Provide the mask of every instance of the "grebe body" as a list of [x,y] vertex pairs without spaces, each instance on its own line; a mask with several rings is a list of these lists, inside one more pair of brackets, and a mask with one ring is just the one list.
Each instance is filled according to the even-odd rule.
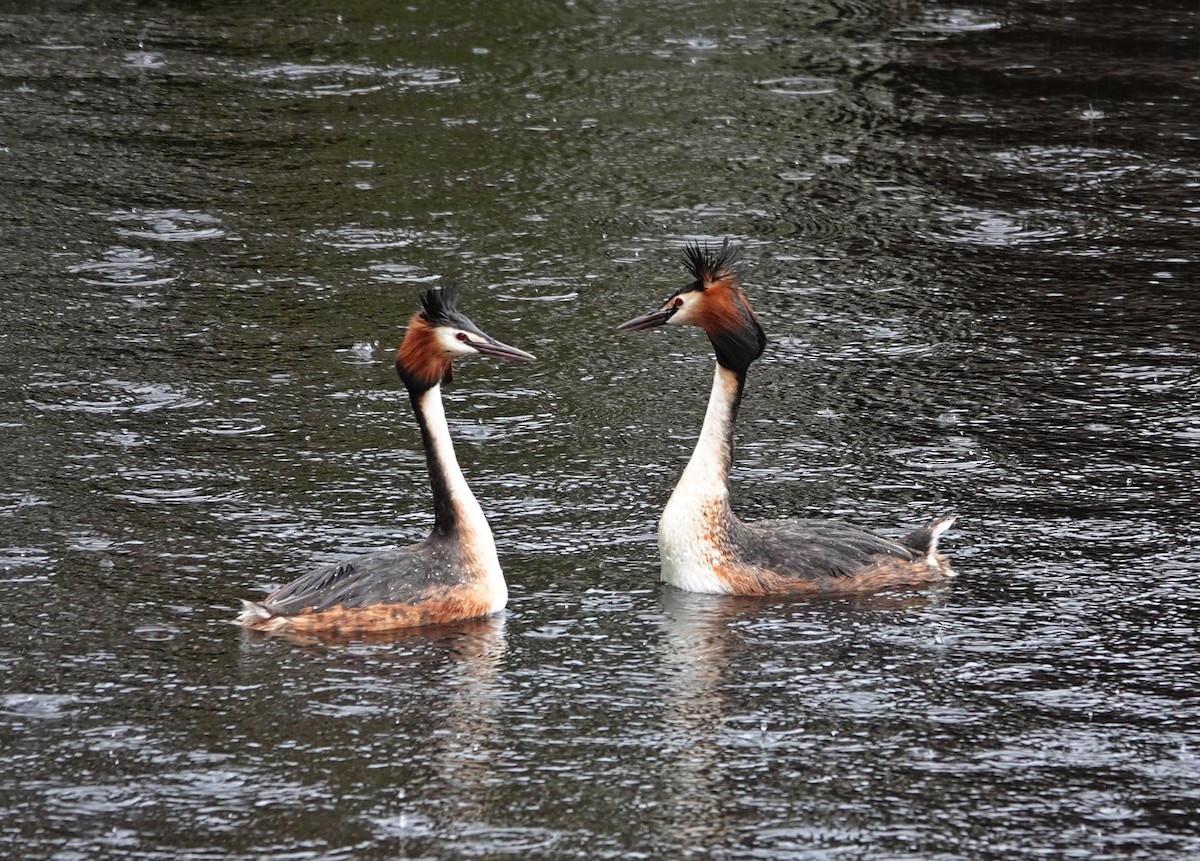
[[534,356],[490,338],[457,310],[458,289],[453,285],[424,293],[421,311],[414,316],[396,357],[396,368],[407,390],[421,431],[433,494],[435,523],[430,535],[420,543],[403,548],[374,552],[316,570],[282,587],[259,602],[243,601],[244,609],[236,621],[248,627],[268,631],[341,637],[477,618],[500,611],[507,603],[507,590],[491,529],[457,462],[442,403],[441,385],[450,380],[453,358],[480,355],[529,361]]
[[937,551],[938,538],[953,524],[952,516],[935,520],[897,540],[883,538],[840,521],[787,519],[744,523],[731,511],[728,480],[733,460],[733,430],[749,367],[765,350],[766,336],[741,288],[736,252],[726,241],[718,253],[690,244],[685,256],[694,281],[668,298],[661,307],[621,325],[619,331],[639,331],[667,324],[698,326],[707,332],[717,357],[715,376],[700,435],[694,451],[660,518],[658,532],[662,580],[687,591],[750,596],[784,593],[859,593],[897,586],[932,585],[954,575],[945,556]]

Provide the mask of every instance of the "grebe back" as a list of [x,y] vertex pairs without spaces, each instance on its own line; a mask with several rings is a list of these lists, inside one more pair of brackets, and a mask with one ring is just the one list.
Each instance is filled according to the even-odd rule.
[[413,316],[396,357],[396,369],[408,393],[422,436],[434,501],[434,524],[430,535],[417,545],[366,554],[304,575],[257,602],[243,601],[244,609],[237,619],[240,624],[260,630],[341,637],[476,618],[500,611],[507,603],[507,589],[490,527],[458,464],[443,409],[440,387],[451,380],[452,359],[477,355],[532,361],[533,355],[504,344],[485,334],[457,309],[458,286],[429,289],[421,299],[421,310]]
[[692,243],[685,250],[686,263],[695,280],[669,297],[660,308],[621,324],[617,331],[636,332],[667,324],[698,326],[707,333],[716,354],[718,366],[697,445],[661,516],[658,531],[662,580],[686,591],[752,596],[779,593],[850,593],[871,591],[892,586],[933,584],[954,575],[947,560],[937,549],[939,537],[955,522],[953,516],[937,519],[898,540],[886,539],[840,521],[788,519],[745,523],[734,514],[729,503],[728,479],[733,457],[733,430],[750,365],[765,351],[766,336],[742,290],[736,250],[726,241],[717,253]]

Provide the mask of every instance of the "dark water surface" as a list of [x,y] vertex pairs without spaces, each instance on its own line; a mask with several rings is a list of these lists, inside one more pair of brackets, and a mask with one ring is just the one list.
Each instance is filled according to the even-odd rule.
[[[0,30],[0,856],[25,859],[679,858],[814,859],[1200,858],[1200,404],[1197,252],[1200,233],[1200,9],[1195,2],[817,2],[271,3],[4,3]],[[734,502],[746,517],[839,515],[891,535],[949,511],[961,518],[945,544],[962,576],[941,591],[848,601],[732,600],[683,594],[658,584],[654,523],[699,430],[713,359],[696,331],[615,338],[612,328],[683,284],[678,252],[687,239],[727,236],[745,247],[748,291],[771,338],[742,407]],[[250,635],[229,624],[237,604],[320,563],[421,537],[431,514],[419,438],[389,362],[419,289],[441,278],[465,282],[467,311],[497,337],[539,354],[537,365],[463,364],[446,402],[461,461],[494,526],[513,597],[503,617],[378,644],[304,645]]]

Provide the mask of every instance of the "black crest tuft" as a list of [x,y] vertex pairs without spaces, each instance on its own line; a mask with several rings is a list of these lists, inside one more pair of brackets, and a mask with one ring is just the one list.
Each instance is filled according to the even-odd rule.
[[741,270],[738,248],[730,245],[729,240],[725,238],[719,250],[710,249],[706,243],[703,247],[699,242],[689,243],[685,248],[685,262],[688,269],[701,288],[724,278],[741,275]]
[[460,285],[454,282],[450,282],[443,286],[428,289],[421,298],[422,316],[431,326],[445,326],[458,325],[462,318],[457,309],[457,305],[461,289]]

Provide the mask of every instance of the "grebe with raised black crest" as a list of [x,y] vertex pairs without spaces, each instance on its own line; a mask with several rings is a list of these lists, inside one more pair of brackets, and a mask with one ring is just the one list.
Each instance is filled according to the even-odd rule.
[[451,381],[452,359],[476,355],[532,361],[533,355],[504,344],[484,333],[457,309],[458,286],[427,289],[396,354],[395,366],[408,394],[420,428],[433,493],[434,523],[430,536],[416,545],[370,553],[313,571],[256,602],[243,600],[244,609],[236,621],[250,628],[305,635],[351,636],[482,617],[500,611],[507,603],[507,590],[491,529],[458,464],[442,404],[440,386]]
[[937,519],[897,540],[886,539],[840,521],[788,519],[744,523],[730,508],[728,480],[733,460],[733,430],[750,365],[764,353],[766,335],[742,290],[737,252],[726,240],[717,252],[693,242],[685,248],[686,263],[694,280],[671,296],[659,308],[620,325],[617,331],[634,332],[668,324],[697,326],[706,332],[716,353],[717,365],[712,389],[697,445],[660,518],[658,530],[662,580],[687,591],[749,596],[783,593],[860,593],[891,587],[930,585],[954,576],[946,557],[937,551],[938,539],[954,522],[953,516]]

